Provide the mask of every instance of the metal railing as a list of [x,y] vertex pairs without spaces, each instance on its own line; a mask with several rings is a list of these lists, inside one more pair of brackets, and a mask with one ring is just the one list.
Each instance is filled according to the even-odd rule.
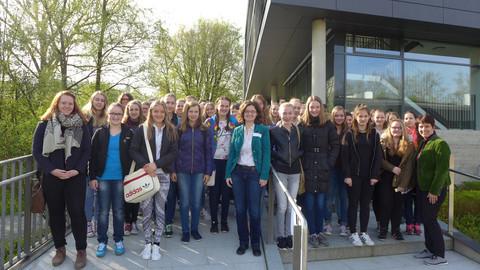
[[27,155],[2,161],[0,161],[0,173],[1,177],[0,186],[0,212],[1,216],[0,223],[0,255],[3,261],[0,265],[0,270],[12,268],[20,263],[25,261],[37,251],[51,243],[51,236],[48,224],[48,213],[40,214],[31,214],[31,198],[33,182],[36,178],[36,166],[32,155]]
[[[289,193],[287,189],[280,180],[278,173],[272,170],[273,175],[272,180],[278,184],[287,198],[288,203],[296,217],[293,227],[293,270],[307,270],[308,240],[308,229],[307,222],[295,200]],[[274,186],[270,186],[269,191],[268,218],[267,243],[274,243],[274,221],[273,223],[274,215],[274,201],[275,193]]]

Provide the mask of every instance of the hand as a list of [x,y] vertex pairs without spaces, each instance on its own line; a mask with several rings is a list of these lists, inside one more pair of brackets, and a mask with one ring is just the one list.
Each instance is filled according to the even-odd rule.
[[76,170],[70,170],[65,173],[68,175],[68,178],[71,178],[78,175],[80,173]]
[[90,181],[89,184],[90,188],[96,191],[98,191],[98,181],[95,179],[94,179]]
[[430,193],[428,193],[427,197],[429,201],[431,204],[435,204],[438,200],[438,196]]
[[232,179],[230,178],[226,178],[226,182],[227,186],[231,188],[232,186]]
[[261,179],[260,178],[259,183],[261,187],[265,187],[267,185],[268,181],[268,180]]
[[172,182],[177,182],[177,177],[176,173],[171,173],[170,176]]
[[400,176],[401,171],[402,170],[398,167],[394,167],[392,170],[393,173],[398,176],[399,174]]
[[399,192],[403,193],[405,190],[406,189],[402,187],[398,187],[397,186],[396,191]]
[[352,187],[352,178],[346,178],[345,177],[344,182],[347,186]]
[[203,183],[206,185],[210,178],[210,176],[206,174],[203,176]]
[[67,171],[59,169],[55,169],[49,173],[53,174],[52,175],[62,180],[68,179]]
[[378,183],[379,180],[377,179],[370,179],[370,185],[373,186],[377,183]]
[[148,174],[151,176],[155,176],[156,174],[157,167],[155,163],[152,162],[152,163],[145,164],[143,167],[143,168],[146,172]]

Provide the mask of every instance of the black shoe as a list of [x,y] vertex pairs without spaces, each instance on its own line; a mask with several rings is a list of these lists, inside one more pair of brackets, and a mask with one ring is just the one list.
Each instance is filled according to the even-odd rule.
[[286,242],[286,246],[288,249],[292,249],[293,247],[293,238],[290,234],[288,237],[287,235]]
[[222,223],[221,226],[221,232],[224,233],[229,232],[229,227],[227,223]]
[[182,237],[181,240],[183,243],[187,243],[190,242],[190,233],[182,233]]
[[399,230],[398,232],[392,233],[392,238],[396,240],[404,240],[404,238],[401,232]]
[[193,231],[192,230],[191,235],[195,240],[200,241],[198,240],[202,239],[202,237],[199,233],[198,231]]
[[387,237],[387,231],[384,229],[380,229],[380,231],[378,235],[378,239],[381,240],[385,240]]
[[211,233],[217,233],[219,232],[218,225],[217,223],[212,223],[210,230]]
[[278,237],[277,240],[277,247],[282,250],[288,249],[287,248],[286,238],[282,237]]
[[248,248],[248,246],[245,246],[241,245],[237,248],[236,253],[237,255],[241,255],[245,254],[245,253]]
[[260,256],[261,256],[261,252],[260,247],[253,247],[252,245],[252,251],[253,255],[257,257]]

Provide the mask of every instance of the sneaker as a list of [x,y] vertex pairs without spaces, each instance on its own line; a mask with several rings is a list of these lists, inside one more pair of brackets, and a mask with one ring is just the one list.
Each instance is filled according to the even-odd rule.
[[348,236],[348,231],[345,225],[341,225],[340,227],[340,231],[339,235],[342,236]]
[[420,252],[414,255],[414,258],[419,259],[423,259],[430,258],[434,255],[431,252],[426,249],[425,249]]
[[319,243],[317,237],[317,235],[315,234],[311,234],[308,239],[308,243],[310,244],[312,248],[317,248],[319,247]]
[[211,233],[219,233],[218,225],[219,224],[215,223],[212,222],[210,230]]
[[371,240],[371,239],[367,233],[364,232],[360,234],[360,237],[363,243],[368,246],[372,246],[376,244]]
[[324,227],[324,228],[323,232],[327,235],[331,235],[333,231],[333,229],[331,225],[332,224],[326,224]]
[[421,225],[417,223],[416,225],[415,223],[414,230],[416,235],[421,235],[422,233]]
[[143,259],[147,260],[151,259],[152,251],[152,245],[153,244],[150,243],[146,244],[144,249],[141,254]]
[[106,255],[107,247],[105,243],[99,243],[99,244],[96,251],[96,256],[99,257],[104,257]]
[[198,231],[192,231],[191,233],[191,237],[192,236],[194,240],[198,241],[202,239],[202,237],[199,233]]
[[115,251],[114,249],[115,255],[119,256],[125,253],[125,249],[124,246],[123,241],[120,241],[115,243]]
[[319,233],[317,236],[317,238],[319,245],[325,247],[329,246],[329,243],[326,237],[323,233]]
[[129,236],[131,233],[132,229],[132,225],[128,223],[125,223],[124,226],[124,234],[125,236]]
[[286,238],[282,237],[278,237],[277,240],[277,247],[282,250],[286,250],[287,248]]
[[444,258],[433,255],[431,257],[424,260],[424,264],[429,265],[444,265],[448,264],[448,261]]
[[167,238],[171,238],[173,234],[173,231],[172,224],[167,224],[165,227],[164,236]]
[[286,237],[286,245],[288,249],[292,249],[293,247],[293,239],[292,235],[290,235]]
[[378,239],[381,240],[385,240],[387,237],[387,230],[384,228],[382,228],[379,233],[378,235]]
[[160,260],[162,256],[160,252],[160,246],[155,244],[152,246],[152,250],[151,259],[154,261]]
[[95,237],[95,233],[93,221],[89,221],[91,222],[87,222],[87,236],[88,238],[92,238]]
[[185,244],[189,242],[190,242],[190,233],[186,232],[188,233],[183,233],[181,239],[181,241]]
[[406,229],[407,236],[408,235],[413,235],[414,233],[414,224],[407,224]]
[[396,240],[404,240],[404,238],[401,232],[399,231],[392,233],[392,238]]
[[363,246],[363,243],[358,234],[358,232],[357,234],[356,232],[351,234],[350,239],[351,240],[353,245],[356,246]]
[[131,225],[131,234],[136,235],[139,233],[139,229],[137,223],[138,222],[133,222]]
[[229,232],[229,227],[227,223],[222,223],[221,226],[221,232],[224,233]]

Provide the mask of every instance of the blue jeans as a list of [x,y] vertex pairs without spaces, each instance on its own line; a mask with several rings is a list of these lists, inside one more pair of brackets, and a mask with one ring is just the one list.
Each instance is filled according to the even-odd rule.
[[165,205],[165,223],[166,225],[173,224],[173,220],[174,220],[176,206],[178,197],[179,197],[178,192],[178,186],[177,182],[172,182],[171,180],[170,184],[166,202]]
[[339,224],[347,226],[347,218],[348,198],[346,185],[344,182],[344,177],[342,171],[339,169],[334,168],[331,172],[330,180],[329,191],[327,195],[326,213],[325,218],[326,223],[331,223],[332,219],[332,215],[331,206],[335,205],[336,212]]
[[304,202],[305,212],[309,230],[309,234],[317,234],[323,232],[323,221],[325,216],[326,208],[325,201],[326,195],[325,193],[317,192],[318,193],[305,192],[304,197]]
[[[261,196],[263,193],[264,188],[260,187],[259,180],[260,180],[259,175],[255,168],[256,167],[248,168],[237,165],[232,174],[233,187],[233,192],[235,197],[236,217],[239,240],[241,246],[248,246],[250,237],[251,247],[259,247],[261,234]],[[249,216],[249,223],[247,219],[247,209]]]
[[[182,229],[182,233],[198,232],[199,218],[200,214],[201,202],[201,194],[203,190],[203,173],[187,174],[189,173],[177,173],[178,185],[180,196],[180,206]],[[189,210],[191,213],[191,228],[189,225]]]
[[91,222],[94,216],[96,221],[98,221],[98,205],[97,192],[89,187],[90,178],[86,176],[86,185],[87,183],[86,191],[85,204],[84,209],[87,222]]
[[114,232],[113,237],[115,242],[123,241],[124,208],[123,185],[123,180],[99,180],[97,195],[99,207],[98,211],[99,215],[97,235],[98,233],[97,239],[99,243],[107,243],[108,239],[107,235],[109,220],[109,215],[110,207],[112,208],[113,216],[113,230]]

